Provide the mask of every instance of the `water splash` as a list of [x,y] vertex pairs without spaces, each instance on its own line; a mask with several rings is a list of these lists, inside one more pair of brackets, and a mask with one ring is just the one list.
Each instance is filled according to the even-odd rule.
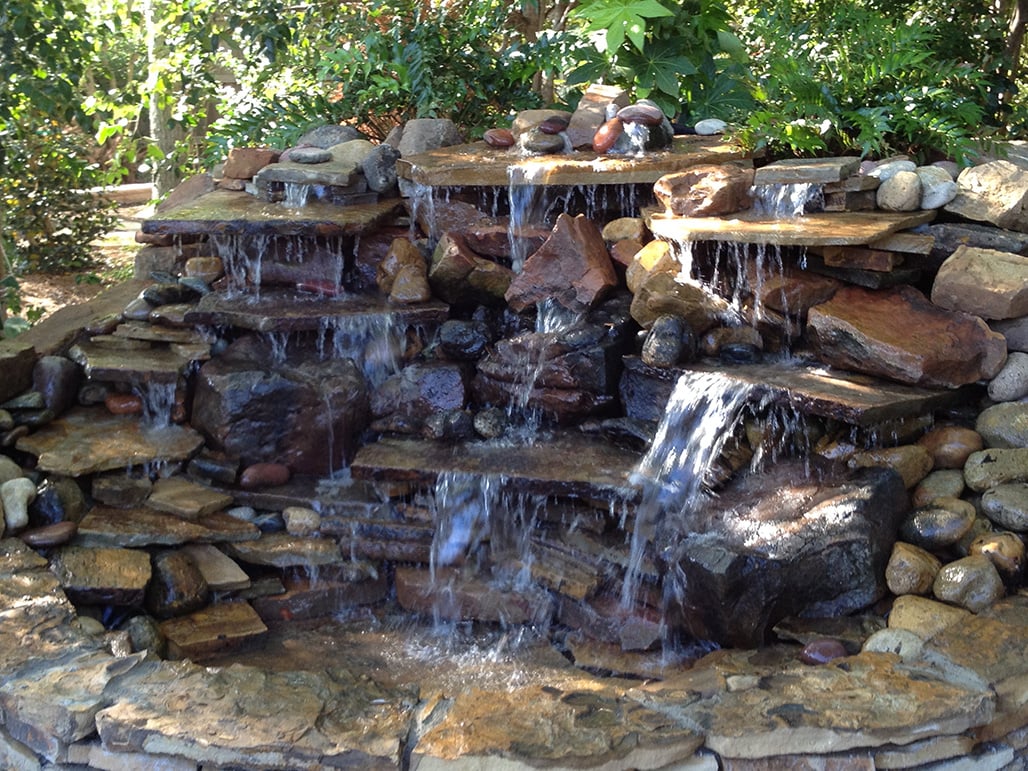
[[226,296],[231,297],[249,293],[257,300],[259,293],[263,258],[269,248],[271,240],[271,235],[238,235],[210,234],[210,242],[216,254],[221,260],[224,266],[227,286]]
[[374,313],[320,318],[317,342],[317,351],[320,358],[350,358],[361,368],[371,388],[377,388],[390,376],[400,371],[403,346],[407,331],[407,327],[398,323],[393,313]]
[[290,208],[302,208],[306,206],[313,192],[313,186],[309,184],[293,182],[285,182],[283,185],[283,197],[282,202],[285,207]]
[[628,568],[622,590],[622,604],[627,608],[635,602],[647,543],[652,543],[658,524],[684,538],[692,532],[692,515],[705,493],[705,481],[711,468],[742,416],[743,408],[750,396],[751,388],[718,372],[702,372],[686,371],[679,377],[669,399],[664,415],[648,451],[631,475],[630,482],[642,492],[636,512]]
[[433,499],[433,517],[435,524],[435,533],[432,544],[430,565],[434,579],[436,568],[456,564],[488,536],[490,513],[499,507],[500,477],[453,471],[440,473],[435,484]]
[[145,429],[159,429],[168,427],[172,421],[172,414],[176,401],[177,383],[170,383],[146,382],[133,386],[133,392],[142,400],[142,424]]
[[786,219],[800,217],[807,211],[820,208],[818,204],[824,204],[823,185],[815,183],[793,183],[789,184],[755,185],[752,190],[754,200],[753,211],[759,215],[777,219]]

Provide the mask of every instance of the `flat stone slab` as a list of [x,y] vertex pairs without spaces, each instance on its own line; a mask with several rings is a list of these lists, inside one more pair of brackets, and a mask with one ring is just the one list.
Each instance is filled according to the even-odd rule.
[[271,234],[276,235],[337,236],[354,236],[376,228],[394,216],[403,203],[398,199],[390,199],[376,203],[341,206],[318,201],[299,208],[291,208],[279,203],[269,203],[246,193],[218,190],[201,196],[181,206],[156,214],[142,224],[142,233],[164,235],[234,234],[243,235]]
[[256,612],[247,602],[235,601],[213,604],[191,614],[161,622],[160,628],[168,642],[168,655],[170,659],[201,658],[251,641],[268,632],[267,628]]
[[858,171],[861,159],[855,157],[782,159],[755,170],[754,185],[813,183],[838,183]]
[[671,241],[713,241],[800,246],[854,246],[865,245],[902,230],[907,230],[932,221],[936,213],[932,211],[918,211],[906,213],[894,213],[881,211],[861,212],[821,212],[788,219],[774,219],[748,211],[733,216],[688,218],[668,216],[661,213],[653,214],[648,218],[648,224],[655,237]]
[[151,577],[150,555],[145,551],[120,548],[91,548],[76,546],[68,546],[59,550],[53,561],[51,568],[58,577],[64,590],[73,601],[92,604],[141,605],[147,585]]
[[365,294],[349,294],[333,297],[287,289],[263,289],[258,296],[229,296],[211,293],[202,298],[195,308],[186,314],[186,321],[191,324],[225,325],[262,332],[285,331],[308,331],[324,329],[327,321],[335,320],[339,323],[369,321],[390,315],[396,323],[409,324],[443,323],[448,317],[448,305],[437,301],[408,305],[391,304],[384,296]]
[[[773,403],[794,407],[802,413],[835,419],[854,425],[867,426],[907,417],[914,417],[962,403],[967,397],[967,391],[960,389],[936,390],[909,386],[821,366],[813,367],[771,363],[763,364],[726,366],[698,364],[689,366],[687,370],[701,372],[717,372],[738,382],[741,387],[752,387],[754,401],[770,398]],[[646,366],[636,357],[625,357],[626,367],[641,376],[663,380],[672,386],[684,369],[660,369]]]
[[183,547],[182,551],[192,558],[198,569],[212,591],[226,592],[237,591],[250,587],[252,582],[250,578],[237,563],[213,545],[193,543]]
[[312,567],[341,564],[347,561],[336,542],[328,539],[295,537],[286,533],[266,533],[257,540],[233,543],[226,546],[227,553],[237,560],[250,564],[283,568],[292,567]]
[[147,505],[154,509],[192,520],[208,515],[231,506],[234,500],[231,496],[177,476],[157,480],[154,484],[153,491],[147,501]]
[[[90,342],[83,342],[72,347],[69,354],[74,361],[82,366],[86,376],[93,380],[134,384],[143,383],[175,384],[194,359],[170,348],[162,347],[128,348],[115,348]],[[197,359],[207,357],[201,351],[197,350]]]
[[726,142],[720,137],[676,136],[670,150],[649,152],[640,156],[620,155],[602,155],[584,151],[562,154],[527,156],[514,149],[494,149],[482,142],[447,147],[400,159],[397,164],[398,177],[414,183],[431,187],[534,185],[582,185],[651,184],[666,174],[700,164],[717,164],[751,157],[740,147]]
[[427,440],[403,438],[385,438],[361,448],[350,467],[354,477],[377,480],[404,480],[431,484],[440,473],[463,472],[501,478],[520,491],[543,494],[592,496],[614,499],[631,495],[628,478],[639,459],[639,454],[613,445],[606,441],[568,433],[538,439],[533,445],[513,446],[509,443],[476,442],[456,445],[446,445]]
[[141,426],[138,416],[118,416],[109,414],[104,408],[76,408],[41,429],[18,440],[16,449],[38,456],[38,469],[74,477],[160,461],[180,461],[191,457],[203,443],[203,437],[191,428],[177,425],[151,429]]
[[188,521],[180,517],[146,508],[121,509],[104,506],[96,506],[90,510],[79,524],[75,544],[95,547],[112,546],[138,548],[149,546],[171,546],[188,543],[220,543],[256,539],[261,535],[256,526],[220,512],[204,516],[201,521]]

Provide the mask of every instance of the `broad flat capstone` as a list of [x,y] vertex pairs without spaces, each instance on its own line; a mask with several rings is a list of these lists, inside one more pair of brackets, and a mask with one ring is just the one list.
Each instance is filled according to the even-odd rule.
[[74,409],[41,429],[18,440],[16,449],[38,456],[38,469],[73,477],[160,461],[180,461],[191,457],[203,443],[203,437],[191,428],[177,425],[151,429],[143,427],[137,417],[112,415],[102,408],[83,408]]

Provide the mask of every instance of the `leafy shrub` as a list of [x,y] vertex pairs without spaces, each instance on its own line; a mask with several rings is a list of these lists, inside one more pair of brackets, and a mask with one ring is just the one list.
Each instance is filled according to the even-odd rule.
[[742,85],[746,56],[740,42],[730,29],[731,19],[724,3],[717,0],[688,0],[662,3],[657,0],[586,0],[572,12],[593,44],[577,49],[580,61],[568,77],[569,84],[603,81],[624,87],[637,98],[648,98],[660,105],[666,114],[675,115],[682,111],[687,119],[714,117],[730,118],[753,104]]
[[928,25],[894,19],[851,0],[820,4],[818,13],[810,14],[807,5],[796,0],[780,0],[770,8],[757,11],[743,31],[753,53],[751,90],[757,105],[736,137],[753,148],[766,148],[772,153],[886,155],[895,152],[909,153],[921,159],[936,155],[962,160],[974,150],[974,141],[982,129],[985,78],[978,67],[936,56],[937,32]]

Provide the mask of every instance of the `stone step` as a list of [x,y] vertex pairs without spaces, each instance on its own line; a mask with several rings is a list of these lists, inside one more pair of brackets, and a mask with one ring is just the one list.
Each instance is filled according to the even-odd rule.
[[385,224],[396,215],[403,203],[398,199],[383,200],[377,203],[344,206],[318,201],[311,202],[301,208],[290,208],[278,203],[268,203],[246,193],[220,190],[207,193],[187,203],[158,213],[143,223],[142,232],[147,234],[168,235],[236,234],[245,235],[270,234],[320,236],[356,236]]
[[936,211],[917,211],[905,213],[878,211],[819,212],[788,219],[776,219],[749,211],[737,214],[720,217],[676,217],[654,212],[647,218],[649,227],[656,237],[670,241],[714,241],[747,244],[771,244],[783,246],[863,246],[897,232],[907,230],[933,221]]
[[261,532],[252,524],[223,513],[210,514],[197,521],[189,521],[177,516],[160,512],[147,508],[119,508],[97,505],[90,510],[79,524],[75,544],[79,546],[140,548],[150,546],[171,546],[189,543],[222,543],[240,540],[256,540]]
[[136,416],[116,416],[99,407],[78,407],[33,433],[19,439],[16,445],[18,450],[32,454],[38,458],[37,467],[41,470],[74,477],[115,469],[123,469],[159,461],[169,462],[187,460],[203,445],[203,437],[191,428],[175,425],[154,429],[144,428]]
[[78,343],[70,349],[69,356],[84,369],[86,376],[92,380],[133,384],[151,383],[174,384],[186,371],[193,361],[207,358],[209,354],[197,349],[194,357],[183,353],[183,349],[174,350],[166,347],[136,348],[116,348],[91,342]]
[[162,622],[159,627],[167,640],[167,657],[172,660],[183,659],[199,659],[230,648],[238,647],[267,633],[268,629],[254,609],[246,602],[234,601],[211,605],[194,613]]
[[643,157],[623,155],[598,155],[592,152],[579,152],[541,156],[523,156],[515,149],[494,149],[482,142],[443,148],[400,159],[397,164],[397,174],[403,180],[431,187],[481,186],[506,188],[510,184],[584,186],[639,184],[652,184],[663,175],[700,164],[729,162],[750,157],[742,148],[721,138],[690,135],[675,137],[671,150],[646,153]]
[[919,416],[967,402],[968,389],[936,390],[909,386],[821,366],[815,367],[784,363],[774,363],[730,366],[709,364],[698,364],[683,368],[660,369],[648,366],[636,357],[625,357],[626,371],[622,386],[627,411],[635,417],[653,421],[661,417],[667,398],[679,376],[685,371],[718,372],[738,382],[741,387],[753,387],[752,401],[769,400],[773,403],[794,408],[803,414],[830,418],[862,427],[872,426],[889,421]]
[[186,313],[186,321],[191,324],[223,325],[263,332],[315,331],[325,329],[326,320],[342,323],[390,317],[398,324],[424,324],[441,323],[448,318],[449,306],[437,301],[408,305],[390,304],[385,296],[366,294],[346,294],[334,297],[301,292],[290,289],[262,289],[259,295],[229,296],[212,293],[203,297],[192,311]]
[[448,445],[429,440],[388,437],[361,447],[351,466],[351,472],[357,478],[388,481],[400,480],[432,484],[440,473],[465,472],[501,478],[515,490],[528,493],[575,496],[612,500],[634,495],[628,485],[628,478],[639,458],[638,453],[615,446],[604,440],[567,432],[538,437],[534,443],[516,447],[507,442],[476,442]]

